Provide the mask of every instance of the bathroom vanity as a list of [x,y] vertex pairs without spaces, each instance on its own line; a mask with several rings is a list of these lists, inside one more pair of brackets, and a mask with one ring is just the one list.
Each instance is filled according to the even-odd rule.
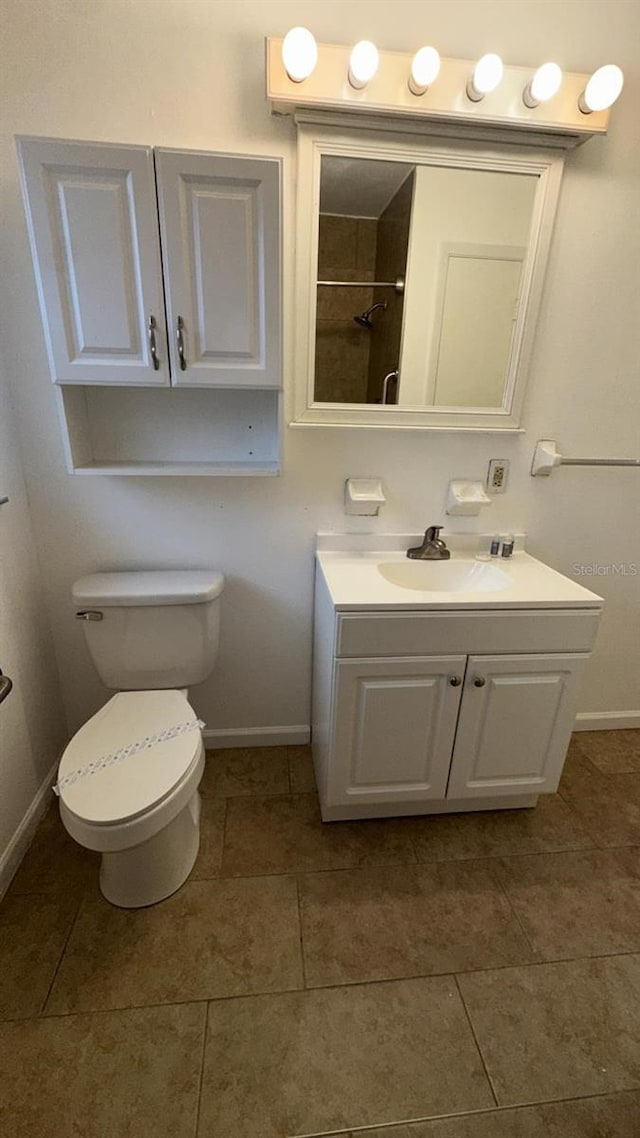
[[603,603],[601,598],[518,549],[511,559],[476,560],[477,537],[447,537],[452,559],[439,562],[409,562],[405,548],[417,542],[413,535],[346,537],[319,535],[316,563],[312,733],[314,766],[324,820],[535,806],[538,794],[556,791],[575,719],[577,688],[594,643]]

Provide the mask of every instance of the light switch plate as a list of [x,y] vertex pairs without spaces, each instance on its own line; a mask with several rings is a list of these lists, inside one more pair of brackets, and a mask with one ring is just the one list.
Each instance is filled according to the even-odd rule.
[[487,490],[489,494],[497,494],[504,493],[507,486],[509,470],[509,460],[501,459],[492,459],[489,463],[487,482]]

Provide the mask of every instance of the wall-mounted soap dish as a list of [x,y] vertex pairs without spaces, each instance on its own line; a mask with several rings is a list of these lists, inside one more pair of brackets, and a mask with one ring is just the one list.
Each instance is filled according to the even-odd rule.
[[479,514],[481,507],[491,504],[491,498],[487,495],[481,482],[454,480],[449,483],[446,504],[446,511],[447,515],[464,516],[474,516]]
[[369,516],[377,516],[381,506],[385,504],[386,500],[382,487],[382,481],[377,478],[348,478],[345,483],[344,507],[346,515]]

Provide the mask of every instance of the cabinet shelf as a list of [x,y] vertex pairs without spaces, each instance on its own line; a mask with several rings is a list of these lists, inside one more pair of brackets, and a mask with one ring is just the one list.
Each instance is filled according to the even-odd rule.
[[127,476],[278,476],[281,471],[278,463],[253,464],[241,463],[222,463],[158,462],[154,463],[125,461],[108,463],[96,461],[74,467],[73,473],[82,475]]
[[279,475],[279,394],[272,391],[157,388],[123,388],[92,386],[57,386],[68,471],[78,475],[143,476],[274,476]]

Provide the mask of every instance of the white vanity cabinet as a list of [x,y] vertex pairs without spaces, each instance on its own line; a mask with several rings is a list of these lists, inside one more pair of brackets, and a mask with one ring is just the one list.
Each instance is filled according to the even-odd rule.
[[574,722],[576,687],[587,657],[582,654],[552,654],[468,656],[464,690],[453,750],[447,796],[452,799],[479,798],[498,794],[541,793],[556,791]]
[[446,793],[465,665],[464,656],[441,656],[391,659],[336,660],[334,678],[335,714],[332,733],[331,757],[327,772],[327,789],[330,802],[373,802],[383,797],[385,801],[420,802],[443,799]]
[[575,719],[577,685],[594,642],[600,612],[594,608],[472,610],[460,611],[390,610],[339,611],[319,570],[316,580],[312,737],[316,777],[324,820],[406,814],[436,813],[535,805],[537,795],[556,791]]

